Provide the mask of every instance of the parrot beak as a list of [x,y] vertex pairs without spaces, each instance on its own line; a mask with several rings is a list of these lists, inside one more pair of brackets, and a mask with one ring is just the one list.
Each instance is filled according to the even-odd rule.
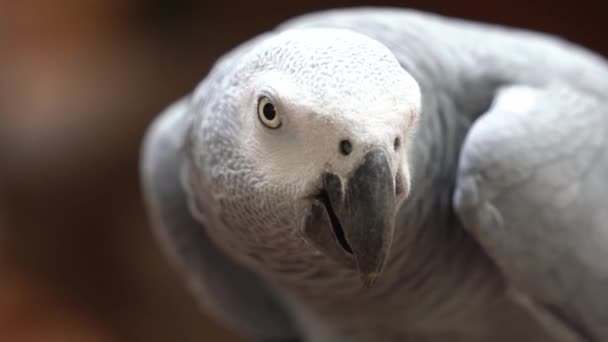
[[396,208],[395,182],[387,153],[380,149],[373,149],[364,155],[361,161],[349,175],[345,188],[339,176],[329,173],[323,175],[323,190],[307,217],[305,225],[305,236],[327,255],[347,266],[358,269],[363,283],[367,287],[371,287],[381,273],[387,258],[393,238]]
[[388,156],[383,150],[373,149],[364,156],[361,163],[353,172],[348,180],[347,189],[343,205],[339,211],[344,230],[345,238],[353,251],[364,285],[371,286],[382,271],[392,243],[394,230],[396,209],[395,192],[395,183]]

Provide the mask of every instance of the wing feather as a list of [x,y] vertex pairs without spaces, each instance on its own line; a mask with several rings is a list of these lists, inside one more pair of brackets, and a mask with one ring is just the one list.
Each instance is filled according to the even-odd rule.
[[461,153],[454,204],[465,226],[480,242],[488,254],[495,260],[515,289],[533,305],[536,312],[549,316],[554,323],[561,324],[582,341],[608,341],[608,144],[608,101],[584,93],[565,84],[551,84],[544,89],[525,86],[509,86],[499,91],[489,111],[476,121],[466,139]]

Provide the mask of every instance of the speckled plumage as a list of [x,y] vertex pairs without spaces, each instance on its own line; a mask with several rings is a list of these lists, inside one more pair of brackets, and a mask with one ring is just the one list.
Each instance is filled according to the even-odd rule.
[[[596,114],[596,129],[605,129],[606,120],[595,101],[604,101],[608,93],[608,67],[600,57],[566,42],[545,35],[456,20],[413,11],[390,9],[356,9],[326,12],[297,18],[240,46],[222,58],[192,95],[173,106],[149,131],[143,156],[144,189],[157,230],[167,249],[190,276],[203,302],[241,334],[256,339],[297,337],[312,341],[499,340],[523,339],[533,341],[550,339],[538,325],[508,297],[512,286],[525,295],[528,285],[509,273],[519,270],[508,262],[512,249],[495,254],[481,249],[497,242],[479,232],[489,228],[470,218],[485,212],[475,197],[496,184],[482,180],[457,193],[457,206],[467,227],[463,226],[453,207],[459,160],[474,160],[490,134],[477,126],[478,118],[492,107],[492,118],[509,111],[509,104],[525,98],[508,91],[513,84],[547,90],[547,98],[554,99],[552,84],[565,84]],[[357,272],[346,269],[304,241],[299,230],[308,201],[305,196],[318,190],[321,173],[328,169],[339,174],[347,173],[369,145],[392,146],[394,137],[403,137],[402,148],[390,154],[393,173],[411,185],[409,196],[397,215],[393,246],[381,278],[371,290],[362,287]],[[284,133],[263,131],[257,119],[255,103],[261,89],[281,98],[286,119]],[[581,321],[584,338],[595,341],[603,332],[592,327],[599,320],[581,319],[581,305],[570,315],[568,304],[547,302],[566,312],[566,325]],[[336,157],[338,142],[345,137],[354,138],[354,151],[350,157]],[[476,176],[478,161],[461,174],[465,186],[470,175]],[[531,300],[544,300],[536,288]],[[189,218],[187,196],[192,214],[202,225]],[[495,139],[492,146],[500,149],[501,139]],[[278,89],[264,88],[269,84],[281,84]],[[527,166],[513,162],[514,168]],[[544,101],[542,94],[533,101]]]

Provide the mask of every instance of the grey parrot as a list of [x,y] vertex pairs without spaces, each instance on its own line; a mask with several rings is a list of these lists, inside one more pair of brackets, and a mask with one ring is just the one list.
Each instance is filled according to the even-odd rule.
[[156,236],[203,306],[209,312],[246,339],[256,341],[608,341],[608,62],[592,51],[548,34],[467,21],[413,10],[388,8],[351,8],[302,15],[240,45],[222,57],[192,93],[172,104],[151,124],[143,144],[141,167],[144,196]]

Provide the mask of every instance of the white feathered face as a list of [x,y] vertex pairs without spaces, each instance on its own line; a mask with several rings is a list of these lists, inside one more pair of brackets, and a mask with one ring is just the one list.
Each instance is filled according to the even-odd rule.
[[366,284],[371,284],[383,267],[391,243],[396,211],[409,192],[409,171],[407,153],[410,137],[420,109],[420,93],[417,83],[400,65],[388,49],[373,39],[347,30],[327,29],[303,29],[284,32],[261,43],[243,56],[223,103],[209,108],[221,108],[234,114],[215,112],[202,119],[200,131],[213,130],[203,138],[206,152],[223,155],[207,158],[207,173],[214,185],[216,198],[222,203],[225,219],[234,230],[233,235],[250,245],[248,249],[267,248],[266,238],[285,242],[285,248],[293,249],[313,247],[347,267],[358,268]]

